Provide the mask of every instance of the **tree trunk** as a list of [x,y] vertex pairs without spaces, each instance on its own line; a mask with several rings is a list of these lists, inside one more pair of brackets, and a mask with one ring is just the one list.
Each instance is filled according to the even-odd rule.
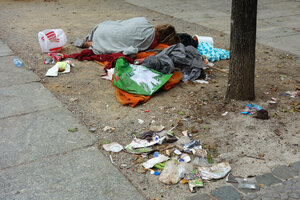
[[256,27],[257,5],[257,0],[232,0],[231,26],[230,45],[230,63],[229,70],[228,85],[226,95],[226,99],[249,100],[255,100],[255,90],[254,86],[255,78],[255,57],[256,35]]

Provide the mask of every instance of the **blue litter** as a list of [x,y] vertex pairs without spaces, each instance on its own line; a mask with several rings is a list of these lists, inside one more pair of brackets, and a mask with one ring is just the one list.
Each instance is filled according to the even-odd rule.
[[198,52],[202,55],[206,56],[207,59],[212,62],[221,60],[222,59],[229,59],[230,57],[230,52],[226,50],[222,49],[214,48],[214,46],[213,45],[206,42],[200,42],[197,47]]
[[243,114],[252,115],[256,113],[258,111],[262,109],[260,106],[252,104],[247,104],[245,110],[241,112]]

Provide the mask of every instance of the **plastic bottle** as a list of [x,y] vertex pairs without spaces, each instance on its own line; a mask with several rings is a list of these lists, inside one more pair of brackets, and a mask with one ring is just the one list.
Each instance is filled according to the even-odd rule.
[[17,67],[21,67],[23,65],[22,61],[17,58],[14,58],[14,62]]

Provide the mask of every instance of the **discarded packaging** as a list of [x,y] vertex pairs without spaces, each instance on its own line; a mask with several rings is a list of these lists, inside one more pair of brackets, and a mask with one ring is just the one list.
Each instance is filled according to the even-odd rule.
[[159,126],[151,126],[150,129],[151,131],[158,132],[162,131],[165,127],[161,125]]
[[158,169],[163,170],[167,162],[166,160],[166,162],[158,163],[153,166]]
[[112,132],[116,129],[114,127],[106,126],[102,129],[104,132]]
[[300,93],[295,91],[296,92],[287,91],[284,93],[288,95],[292,98],[295,98],[296,96],[300,96]]
[[150,169],[151,168],[158,163],[161,163],[165,161],[169,160],[169,157],[168,157],[164,155],[161,154],[159,155],[158,156],[151,159],[143,163],[143,167],[147,169]]
[[163,140],[164,142],[165,136],[164,137],[160,137],[155,134],[154,133],[151,141],[150,141],[143,139],[134,138],[133,140],[129,145],[131,146],[129,147],[136,148],[149,147],[154,145],[157,144],[162,144]]
[[177,150],[179,149],[174,149],[174,153],[177,155],[181,155],[182,154],[181,151]]
[[209,84],[209,82],[204,80],[194,80],[196,81],[192,81],[194,82],[202,84]]
[[38,33],[38,39],[43,53],[44,52],[59,52],[66,43],[67,42],[67,38],[66,35],[62,29],[47,29]]
[[206,36],[204,36],[194,35],[193,38],[196,37],[198,41],[198,43],[202,42],[206,42],[212,45],[213,45],[214,42],[212,37]]
[[221,115],[224,116],[225,116],[229,113],[227,112],[225,112]]
[[130,144],[126,145],[124,148],[129,152],[135,154],[139,154],[148,153],[153,151],[153,149],[148,147],[146,148],[144,147],[136,149],[132,148],[132,146],[130,146]]
[[114,68],[112,68],[107,70],[107,74],[101,77],[102,78],[108,80],[110,80],[111,82],[114,71]]
[[138,119],[138,123],[141,124],[145,123],[144,122],[142,119]]
[[200,140],[195,140],[193,141],[192,141],[188,143],[182,145],[184,152],[191,153],[192,153],[192,150],[202,149],[201,142]]
[[206,150],[202,149],[192,149],[192,153],[196,156],[198,157],[205,158],[207,157],[207,153]]
[[254,177],[250,178],[236,178],[236,179],[238,183],[238,188],[243,189],[254,189],[255,191],[257,183],[256,181],[256,178]]
[[160,181],[166,184],[175,184],[179,182],[184,176],[185,174],[190,173],[193,169],[193,168],[192,164],[184,162],[179,162],[175,160],[171,160],[167,162],[164,168],[164,169],[160,175],[159,178]]
[[188,182],[189,184],[189,188],[190,192],[193,192],[193,189],[196,187],[203,187],[203,183],[201,177],[197,178],[193,180],[189,180]]
[[69,73],[71,69],[71,65],[73,68],[74,66],[71,62],[70,60],[66,60],[68,61],[61,62],[57,62],[53,67],[48,70],[45,76],[57,76],[58,74],[58,72],[63,73]]
[[149,141],[148,142],[152,141],[154,136],[155,136],[155,132],[151,131],[146,131],[148,132],[144,132],[139,138],[145,140]]
[[191,161],[191,159],[189,155],[185,153],[183,154],[179,157],[185,161],[183,162],[187,162],[187,163]]
[[258,111],[262,109],[260,106],[252,104],[247,104],[245,108],[241,113],[244,114],[252,115],[254,114]]
[[107,144],[103,144],[103,148],[107,151],[115,152],[119,152],[123,150],[123,146],[118,143],[114,142]]
[[233,176],[230,172],[226,177],[226,182],[233,183],[238,183],[237,178],[241,178],[242,177],[237,177]]
[[220,179],[224,177],[230,172],[231,168],[228,162],[221,162],[223,163],[214,164],[213,166],[209,167],[198,167],[197,169],[200,171],[202,179],[208,180],[213,179]]
[[206,167],[210,165],[207,160],[208,159],[197,157],[192,161],[192,164],[198,166],[202,167]]
[[182,145],[186,144],[192,141],[189,139],[191,138],[184,136],[180,138],[179,139],[176,143],[178,145],[182,148]]

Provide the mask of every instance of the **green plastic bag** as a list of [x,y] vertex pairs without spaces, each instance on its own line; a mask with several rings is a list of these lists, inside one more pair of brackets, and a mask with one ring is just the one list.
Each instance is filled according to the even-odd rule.
[[113,78],[113,84],[120,89],[133,94],[137,94],[150,96],[166,83],[170,78],[174,74],[164,74],[152,69],[146,67],[141,65],[137,65],[129,64],[124,58],[120,57],[116,61],[114,73]]

